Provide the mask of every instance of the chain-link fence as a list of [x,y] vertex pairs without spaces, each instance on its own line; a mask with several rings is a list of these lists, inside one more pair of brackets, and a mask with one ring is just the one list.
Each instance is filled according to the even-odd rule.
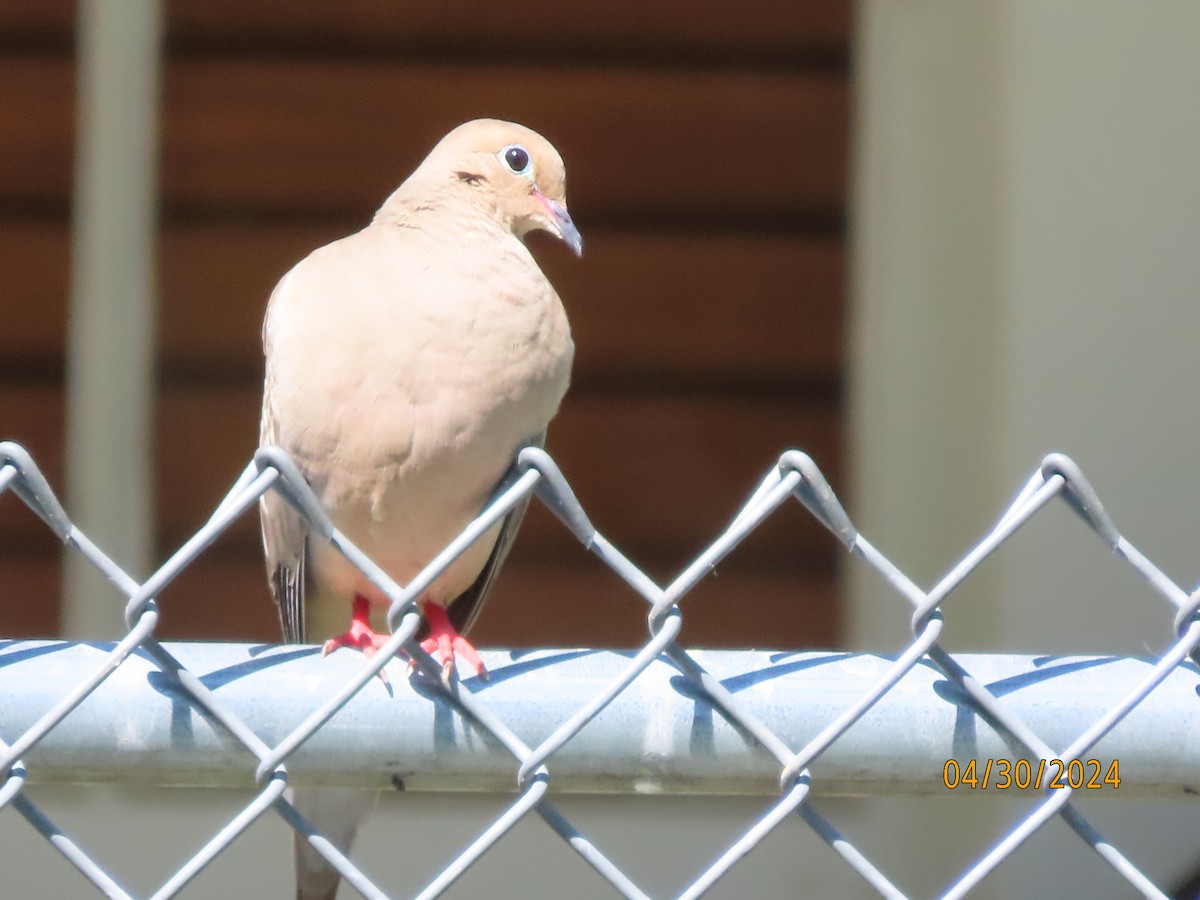
[[[1033,797],[1032,809],[943,891],[946,897],[964,896],[1053,817],[1060,817],[1097,854],[1144,896],[1166,896],[1079,812],[1074,795],[1087,790],[1185,792],[1190,774],[1178,748],[1189,733],[1198,679],[1189,659],[1200,642],[1200,594],[1180,588],[1120,534],[1075,463],[1060,455],[1048,456],[989,533],[932,589],[923,591],[858,532],[816,466],[802,452],[785,452],[723,533],[665,588],[649,578],[593,527],[552,458],[536,448],[522,451],[510,479],[478,518],[408,585],[398,586],[334,527],[291,460],[276,448],[262,448],[206,525],[144,583],[135,582],[70,520],[28,454],[12,443],[0,444],[0,494],[12,488],[60,537],[104,573],[127,597],[125,638],[97,655],[63,645],[13,642],[0,649],[0,672],[63,653],[56,678],[0,677],[0,810],[11,805],[90,881],[112,897],[129,897],[118,881],[27,799],[26,780],[85,769],[94,777],[119,778],[123,767],[159,773],[165,783],[217,784],[255,779],[256,796],[152,895],[173,896],[267,810],[273,810],[366,897],[385,896],[366,874],[315,830],[284,796],[294,769],[318,783],[497,788],[516,779],[516,800],[416,896],[438,896],[528,813],[536,813],[623,897],[647,897],[622,868],[563,815],[549,798],[553,771],[556,786],[621,791],[761,792],[768,777],[778,796],[679,896],[698,898],[793,812],[881,895],[905,896],[876,864],[819,811],[813,787],[855,791],[1020,789]],[[317,664],[296,648],[248,657],[243,647],[165,646],[156,639],[156,595],[268,490],[278,491],[335,548],[391,599],[388,644],[329,691],[321,687],[347,668],[326,666],[322,684],[299,691],[270,676],[279,667]],[[532,492],[648,605],[649,641],[633,655],[564,653],[498,666],[490,681],[443,682],[441,667],[417,644],[418,597],[454,559]],[[896,659],[838,668],[818,693],[800,679],[816,660],[791,654],[714,654],[687,651],[677,644],[686,594],[783,503],[795,498],[911,607],[912,641]],[[946,598],[997,548],[1056,496],[1061,496],[1103,541],[1170,603],[1176,638],[1155,661],[1095,660],[1052,666],[1031,658],[951,656],[940,644]],[[1070,708],[1041,701],[1071,687],[1070,677],[1100,664],[1109,675]],[[376,674],[401,652],[416,662],[410,681],[380,696]],[[434,764],[428,747],[406,746],[402,735],[438,729],[449,735]],[[96,722],[111,722],[119,710],[140,737],[133,745],[110,740]],[[180,716],[197,720],[183,745],[175,740]],[[355,731],[356,715],[386,727]],[[535,679],[562,668],[552,688]],[[459,731],[444,728],[447,716],[462,717]]]

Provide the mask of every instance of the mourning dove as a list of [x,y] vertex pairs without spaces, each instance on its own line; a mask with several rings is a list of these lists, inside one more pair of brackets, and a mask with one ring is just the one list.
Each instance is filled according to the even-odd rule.
[[[565,206],[564,168],[560,155],[544,138],[522,125],[479,119],[457,127],[443,138],[407,180],[386,200],[365,229],[313,251],[284,276],[271,295],[263,328],[266,369],[261,441],[280,446],[293,457],[337,527],[400,584],[406,584],[484,508],[521,446],[541,442],[567,388],[574,347],[563,304],[522,241],[531,230],[549,231],[579,255],[583,242]],[[371,655],[386,639],[371,629],[390,605],[385,596],[323,540],[310,540],[306,523],[281,497],[268,493],[260,507],[268,575],[286,642],[326,639],[324,652],[351,646]],[[451,565],[418,600],[430,632],[422,645],[452,671],[455,651],[483,675],[483,662],[461,635],[471,625],[511,544],[524,508],[517,508]],[[365,808],[361,793],[313,789],[296,803],[336,843],[348,848]],[[298,897],[333,897],[339,878],[302,840],[297,839]],[[351,629],[338,632],[350,611]]]

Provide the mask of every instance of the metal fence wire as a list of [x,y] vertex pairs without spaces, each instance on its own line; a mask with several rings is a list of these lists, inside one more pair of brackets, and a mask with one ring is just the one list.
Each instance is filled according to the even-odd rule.
[[[839,755],[835,746],[856,724],[899,702],[887,725],[890,780],[902,780],[906,753],[911,780],[1013,779],[1032,799],[1028,813],[943,891],[946,898],[963,897],[1053,817],[1060,817],[1103,860],[1146,897],[1167,896],[1082,816],[1074,802],[1087,781],[1111,785],[1138,777],[1095,761],[1099,741],[1109,761],[1136,742],[1150,780],[1179,791],[1188,779],[1178,756],[1178,729],[1148,750],[1146,729],[1117,728],[1135,710],[1195,721],[1197,645],[1200,641],[1200,594],[1179,587],[1120,534],[1078,466],[1062,455],[1048,455],[988,534],[928,591],[917,586],[858,532],[812,459],[797,451],[784,452],[724,532],[670,583],[660,587],[596,530],[551,457],[535,447],[521,451],[510,477],[485,510],[408,585],[398,585],[335,528],[289,457],[277,448],[262,447],[206,524],[145,582],[137,583],[72,523],[30,456],[17,444],[0,442],[0,495],[11,489],[73,550],[83,555],[126,595],[126,636],[101,655],[73,656],[72,680],[35,709],[18,694],[32,680],[0,677],[0,810],[11,806],[95,886],[113,898],[130,896],[110,874],[29,800],[24,789],[40,765],[60,778],[74,764],[103,755],[70,729],[116,689],[113,676],[127,666],[151,667],[159,689],[122,706],[130,716],[180,706],[216,737],[177,748],[167,736],[156,760],[191,770],[231,768],[255,778],[257,793],[249,803],[152,894],[156,899],[174,895],[269,809],[317,849],[364,897],[386,896],[359,867],[322,837],[288,800],[289,762],[299,762],[334,716],[361,701],[380,670],[401,651],[416,662],[411,678],[396,686],[395,715],[453,711],[483,746],[484,763],[468,754],[441,759],[441,769],[467,759],[478,784],[505,770],[517,799],[416,896],[437,897],[530,811],[537,814],[623,897],[648,896],[616,863],[559,812],[550,798],[551,770],[596,786],[605,777],[573,750],[596,736],[588,723],[636,693],[630,686],[666,672],[683,716],[719,721],[725,738],[699,748],[688,772],[646,757],[614,762],[610,780],[628,786],[623,770],[669,785],[672,779],[692,777],[694,786],[768,770],[778,779],[778,795],[753,825],[678,893],[681,898],[700,897],[779,824],[795,815],[880,894],[904,897],[889,877],[823,815],[811,798],[814,782],[870,782],[860,747]],[[390,598],[390,641],[370,660],[355,658],[352,676],[304,715],[267,721],[276,704],[243,702],[226,686],[264,684],[273,667],[270,653],[226,678],[213,677],[210,657],[155,639],[159,615],[154,597],[267,491],[278,491],[330,543]],[[526,690],[556,722],[530,729],[504,689],[557,663],[554,657],[493,674],[492,681],[443,682],[441,668],[413,639],[420,621],[416,598],[457,556],[531,492],[648,604],[649,639],[636,654],[607,656],[603,687],[574,708],[547,701],[545,688]],[[1061,673],[1104,663],[1133,668],[1136,685],[1078,703],[1083,722],[1054,722],[1010,682],[997,687],[995,659],[950,654],[941,646],[945,600],[990,554],[1057,496],[1066,501],[1111,550],[1165,598],[1174,612],[1174,641],[1153,661],[1101,660],[1061,666]],[[685,650],[677,642],[686,594],[774,511],[795,498],[911,608],[912,640],[901,655],[842,679],[846,689],[817,697],[783,690],[804,665],[761,669],[763,654],[712,654]],[[930,742],[928,721],[909,712],[904,703],[943,710],[960,728],[964,714],[977,722],[974,742]],[[0,646],[0,672],[40,655],[71,651],[70,645],[14,641]],[[744,687],[763,678],[795,704],[768,709]],[[342,752],[337,757],[349,784],[370,782]],[[987,746],[1009,760],[1008,771],[984,769]],[[1029,659],[1010,658],[1010,669],[1037,670]],[[120,767],[120,748],[106,747],[109,767]],[[1022,685],[1034,691],[1044,679],[1026,675]],[[419,760],[409,760],[411,779],[421,781]],[[59,690],[51,678],[40,683],[42,693]],[[386,766],[364,759],[377,776]],[[967,751],[949,761],[946,747]],[[731,766],[721,753],[740,754]]]

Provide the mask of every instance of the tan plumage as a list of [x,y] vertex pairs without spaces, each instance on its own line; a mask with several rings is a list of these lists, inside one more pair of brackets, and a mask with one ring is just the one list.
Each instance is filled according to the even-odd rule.
[[[483,508],[521,446],[540,441],[567,388],[573,347],[562,303],[522,242],[529,230],[548,230],[579,250],[579,237],[565,209],[563,161],[546,139],[517,124],[479,119],[452,130],[383,205],[368,228],[316,250],[287,273],[271,295],[263,331],[266,370],[261,439],[291,453],[337,526],[403,586]],[[387,599],[327,545],[311,540],[299,515],[280,498],[269,494],[260,504],[268,574],[287,641],[323,640],[343,629],[355,594],[367,598],[377,622],[387,607]],[[421,600],[448,607],[451,623],[461,632],[474,619],[520,519],[520,508],[451,566]],[[321,866],[298,860],[302,896],[333,896],[338,877],[310,878]]]

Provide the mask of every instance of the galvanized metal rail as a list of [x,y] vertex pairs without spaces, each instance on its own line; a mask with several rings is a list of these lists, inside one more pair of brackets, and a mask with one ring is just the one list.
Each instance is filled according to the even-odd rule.
[[[815,794],[963,794],[982,790],[1036,793],[1056,779],[1065,786],[1083,777],[1093,791],[1116,798],[1182,795],[1200,789],[1200,671],[1182,666],[1090,751],[1100,767],[1042,766],[1036,756],[1014,756],[1012,745],[933,666],[917,666],[813,766]],[[555,753],[551,786],[555,793],[771,795],[779,793],[780,765],[694,691],[675,665],[657,660],[593,723]],[[134,655],[26,756],[31,782],[122,783],[201,787],[253,785],[257,760],[189,702],[184,690],[148,659]],[[290,783],[430,791],[516,791],[515,765],[507,750],[460,712],[451,698],[394,662],[388,685],[376,679],[288,759]],[[691,656],[737,697],[741,707],[791,746],[803,746],[875,683],[894,659],[836,652],[691,651]],[[291,732],[304,717],[356,673],[362,659],[348,653],[321,659],[318,647],[166,643],[163,648],[210,688],[227,708],[268,744]],[[1066,747],[1152,670],[1152,661],[1113,657],[1047,657],[965,654],[955,658],[1052,747]],[[458,688],[477,697],[531,747],[540,743],[626,665],[633,653],[579,649],[483,652],[492,677],[462,681]],[[0,646],[0,734],[23,733],[115,646],[33,641]]]

